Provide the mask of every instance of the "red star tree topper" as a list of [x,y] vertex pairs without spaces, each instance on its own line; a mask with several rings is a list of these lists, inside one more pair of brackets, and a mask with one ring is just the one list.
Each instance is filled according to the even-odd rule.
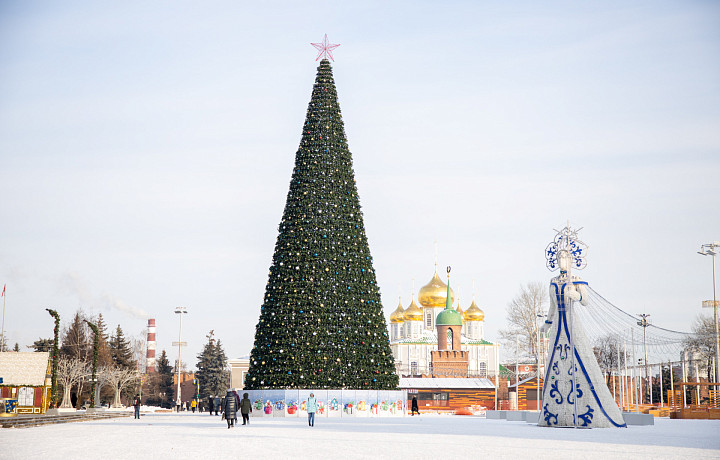
[[324,39],[322,43],[311,43],[319,52],[318,57],[317,55],[316,61],[322,58],[321,57],[325,58],[329,57],[334,63],[334,57],[333,59],[332,51],[336,48],[340,46],[340,44],[330,44],[328,41],[327,34],[325,34]]

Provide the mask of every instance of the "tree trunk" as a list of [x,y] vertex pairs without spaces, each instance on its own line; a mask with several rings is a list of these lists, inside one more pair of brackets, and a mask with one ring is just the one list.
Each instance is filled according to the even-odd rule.
[[77,396],[76,409],[80,409],[81,408],[84,401],[82,396],[84,384],[84,380],[82,379],[78,382],[77,387]]
[[71,397],[70,393],[71,389],[71,385],[64,385],[64,389],[63,394],[62,403],[59,408],[72,408],[71,403]]
[[121,406],[120,397],[121,391],[119,386],[116,386],[115,389],[115,395],[113,405],[114,408],[120,408]]

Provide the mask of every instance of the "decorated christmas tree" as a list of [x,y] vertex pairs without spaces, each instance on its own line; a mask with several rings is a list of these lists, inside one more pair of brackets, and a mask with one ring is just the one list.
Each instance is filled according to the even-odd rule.
[[320,63],[305,121],[270,271],[245,385],[246,389],[276,388],[327,388],[394,389],[398,383],[388,339],[386,324],[362,217],[361,209],[330,62],[324,58]]

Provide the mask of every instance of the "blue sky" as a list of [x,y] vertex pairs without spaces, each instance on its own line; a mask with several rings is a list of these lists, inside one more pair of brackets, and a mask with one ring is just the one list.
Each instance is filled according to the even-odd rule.
[[6,326],[9,342],[24,345],[50,334],[52,323],[44,308],[54,306],[68,319],[79,306],[136,336],[142,334],[144,312],[158,320],[158,347],[169,349],[177,334],[176,305],[190,310],[183,327],[193,357],[212,328],[234,358],[249,353],[316,68],[314,43],[324,36],[341,45],[335,52],[334,73],[372,252],[386,312],[395,309],[400,292],[407,307],[413,277],[417,289],[433,277],[434,241],[438,240],[440,266],[453,265],[453,284],[464,308],[469,304],[473,279],[477,301],[485,311],[488,340],[505,324],[504,309],[523,283],[550,279],[542,252],[558,228],[570,220],[590,246],[588,267],[582,274],[601,295],[630,313],[649,312],[656,325],[688,331],[703,299],[712,298],[711,261],[696,254],[700,244],[720,239],[720,6],[712,2],[450,2],[202,2],[7,2],[0,6],[0,218],[0,282],[8,284]]

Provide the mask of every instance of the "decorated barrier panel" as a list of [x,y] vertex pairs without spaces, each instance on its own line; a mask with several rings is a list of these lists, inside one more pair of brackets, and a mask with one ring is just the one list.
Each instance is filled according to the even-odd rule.
[[250,416],[257,417],[307,417],[307,400],[311,392],[315,395],[317,406],[316,417],[371,417],[404,416],[406,411],[404,403],[407,399],[407,391],[397,390],[393,391],[353,390],[332,390],[295,389],[291,390],[237,390],[240,395],[247,392],[252,405],[253,411]]
[[17,412],[18,400],[17,398],[2,398],[0,401],[0,417],[10,417],[17,416]]

